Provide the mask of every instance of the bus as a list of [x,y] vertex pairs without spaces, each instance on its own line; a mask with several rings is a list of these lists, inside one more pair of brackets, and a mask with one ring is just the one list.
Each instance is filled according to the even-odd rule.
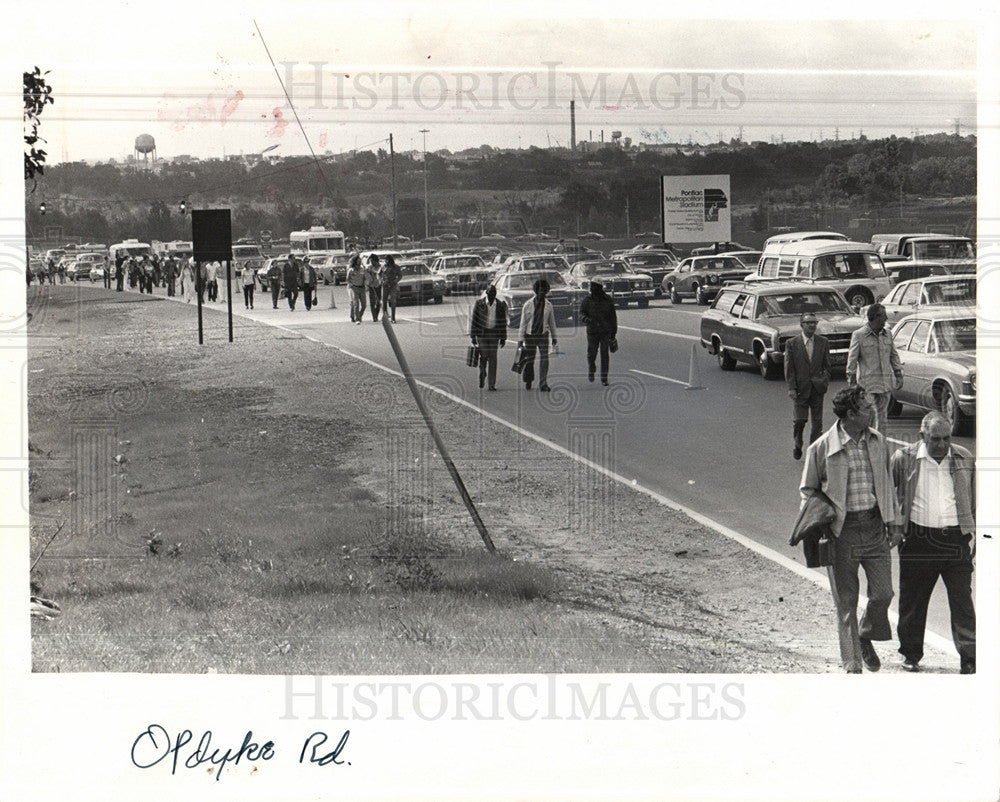
[[300,258],[324,255],[343,255],[347,253],[345,245],[345,234],[341,231],[327,229],[321,226],[314,226],[306,231],[295,231],[290,233],[290,253]]

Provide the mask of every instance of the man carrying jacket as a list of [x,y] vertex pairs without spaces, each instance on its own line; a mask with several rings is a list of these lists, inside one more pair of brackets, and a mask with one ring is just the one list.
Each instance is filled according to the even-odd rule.
[[283,268],[283,281],[287,299],[290,310],[294,311],[299,291],[299,280],[300,266],[294,254],[289,256]]
[[581,302],[580,312],[581,318],[586,327],[587,345],[588,381],[593,382],[595,378],[597,356],[600,352],[600,367],[602,384],[608,386],[610,342],[616,338],[617,330],[617,315],[614,303],[599,281],[592,280],[590,284],[590,295]]
[[793,459],[801,459],[805,425],[811,414],[812,420],[810,435],[810,444],[822,434],[823,422],[823,403],[830,379],[831,367],[828,342],[826,338],[816,333],[818,322],[817,316],[811,312],[805,312],[800,316],[801,337],[797,336],[788,340],[785,347],[784,364],[785,376],[793,406]]
[[[861,673],[861,663],[871,671],[878,671],[882,665],[871,641],[892,639],[887,610],[893,596],[890,550],[902,540],[902,531],[889,466],[889,457],[885,438],[871,427],[875,407],[862,387],[854,386],[840,390],[832,402],[838,422],[808,447],[800,486],[803,502],[815,490],[821,490],[833,504],[835,515],[830,527],[834,540],[833,565],[830,570],[831,586],[838,618],[838,632],[842,664],[847,673]],[[868,604],[859,624],[857,616],[859,592],[859,567],[864,568],[867,584]]]
[[522,375],[526,388],[530,390],[534,377],[534,362],[536,349],[539,353],[539,391],[544,392],[550,391],[547,381],[549,362],[549,337],[554,348],[557,344],[554,308],[546,297],[550,288],[549,283],[544,279],[538,279],[533,283],[534,298],[526,302],[522,309],[519,330],[519,348],[524,347],[524,364]]
[[483,388],[487,381],[489,391],[496,391],[496,384],[498,349],[505,345],[507,332],[507,304],[497,298],[496,287],[491,284],[487,286],[484,297],[477,300],[473,308],[470,323],[470,334],[473,345],[477,346],[480,352],[479,369],[479,387]]
[[921,424],[921,441],[896,451],[892,458],[891,467],[906,537],[900,546],[899,611],[898,633],[904,670],[917,672],[922,655],[928,605],[938,577],[946,586],[951,616],[952,637],[960,657],[960,673],[976,673],[976,621],[972,592],[975,521],[975,462],[969,451],[951,442],[951,425],[945,416],[935,411],[926,415]]

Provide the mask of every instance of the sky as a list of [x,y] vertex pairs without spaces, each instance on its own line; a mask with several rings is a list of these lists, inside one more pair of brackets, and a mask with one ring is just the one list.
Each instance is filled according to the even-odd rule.
[[399,2],[364,6],[314,3],[192,5],[181,2],[155,6],[121,4],[114,13],[53,15],[24,48],[31,63],[48,70],[58,103],[45,111],[43,129],[51,161],[122,159],[132,154],[137,135],[152,134],[160,157],[256,153],[275,145],[273,156],[384,147],[391,132],[396,150],[459,150],[486,144],[496,147],[570,145],[570,103],[576,99],[576,139],[611,140],[614,130],[636,143],[830,139],[976,130],[976,25],[971,21],[884,19],[850,21],[759,19],[677,20],[653,17],[611,20],[584,16],[486,17],[469,13],[470,5],[418,14]]

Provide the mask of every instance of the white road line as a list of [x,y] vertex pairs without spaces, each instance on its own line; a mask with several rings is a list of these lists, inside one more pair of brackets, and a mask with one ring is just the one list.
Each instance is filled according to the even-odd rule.
[[[682,513],[699,523],[825,590],[830,590],[827,576],[796,562],[789,557],[749,538],[684,505],[674,501],[568,449],[450,393],[416,379],[417,384],[493,421],[611,479],[619,484],[648,496],[662,505]],[[402,373],[337,345],[328,343],[277,324],[268,324],[321,345],[332,348],[391,375],[404,378]],[[925,634],[925,643],[949,654],[955,651],[952,641],[928,629]],[[889,617],[896,623],[898,617],[890,610]],[[868,598],[859,594],[860,602],[866,604]]]
[[619,329],[663,336],[700,342],[700,337],[692,335],[687,335],[654,329],[644,328],[638,328],[619,325]]
[[674,383],[687,387],[688,387],[690,383],[655,374],[635,369],[630,369],[631,372],[655,378]]

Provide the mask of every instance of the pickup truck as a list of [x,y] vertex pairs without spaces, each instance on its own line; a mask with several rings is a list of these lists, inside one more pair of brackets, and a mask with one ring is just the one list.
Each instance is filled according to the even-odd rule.
[[875,234],[871,240],[889,272],[893,284],[906,280],[944,274],[967,274],[976,272],[976,254],[975,245],[969,237],[924,232],[905,234]]

